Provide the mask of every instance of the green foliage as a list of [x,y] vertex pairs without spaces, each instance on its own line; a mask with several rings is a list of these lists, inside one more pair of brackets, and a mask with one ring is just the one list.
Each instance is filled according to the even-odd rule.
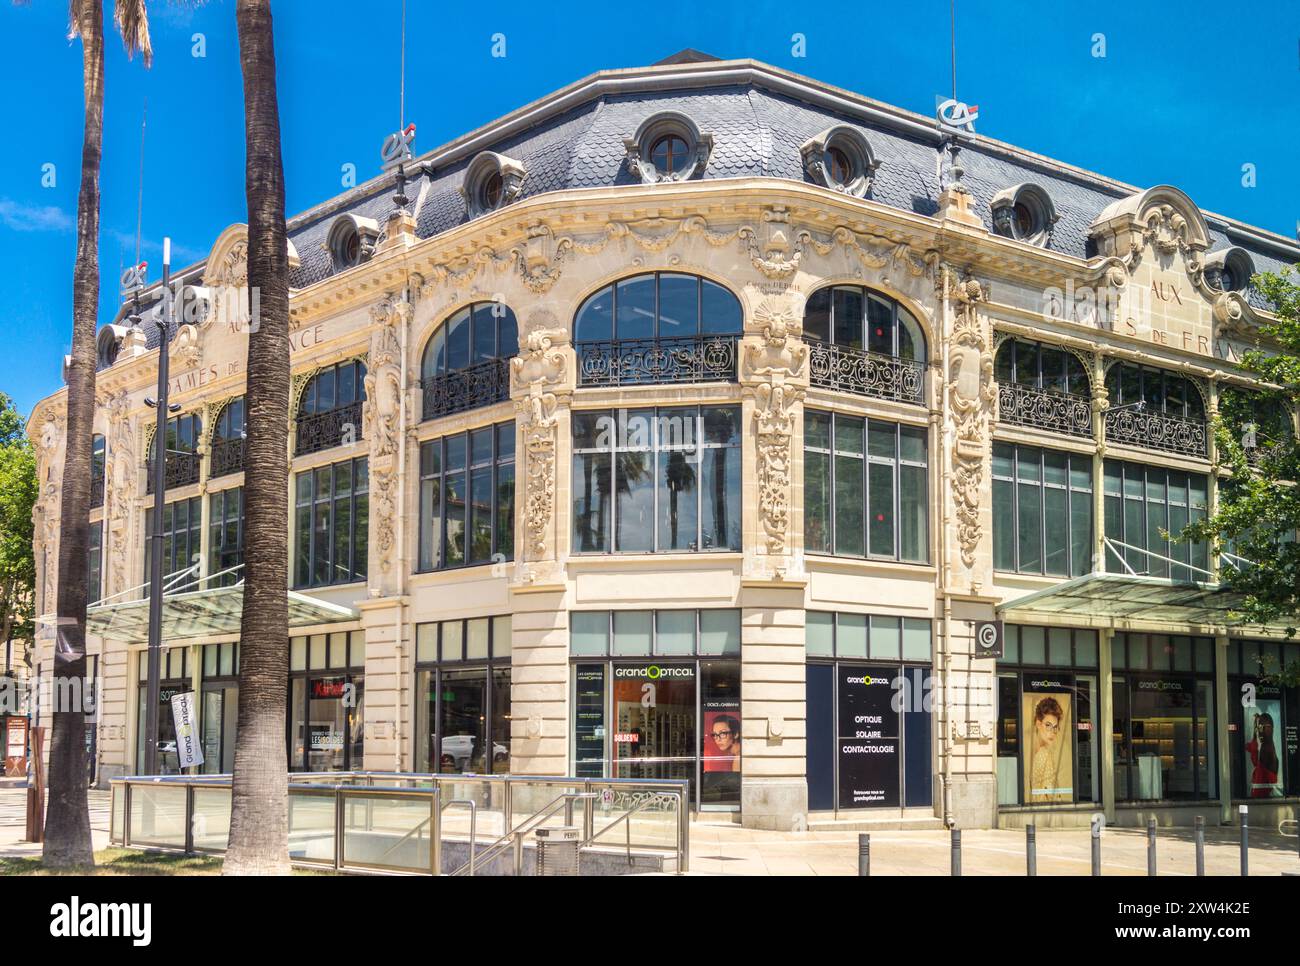
[[32,514],[38,493],[36,462],[32,448],[23,431],[23,420],[6,394],[0,392],[0,618],[5,632],[13,637],[30,639],[33,634],[35,575]]
[[[1273,304],[1277,319],[1261,326],[1262,334],[1277,346],[1276,350],[1246,352],[1241,365],[1272,387],[1255,393],[1230,388],[1221,392],[1219,413],[1213,426],[1221,468],[1232,474],[1221,482],[1217,512],[1212,518],[1187,526],[1181,538],[1208,541],[1214,553],[1227,552],[1221,576],[1226,587],[1244,596],[1237,617],[1247,623],[1283,622],[1293,637],[1300,622],[1300,546],[1295,537],[1300,528],[1300,485],[1300,453],[1289,416],[1300,402],[1300,287],[1289,267],[1280,273],[1256,275],[1252,284]],[[1300,683],[1300,664],[1271,671],[1280,680],[1290,675]],[[1243,559],[1240,567],[1232,566],[1233,556]],[[1253,432],[1255,447],[1246,446]]]

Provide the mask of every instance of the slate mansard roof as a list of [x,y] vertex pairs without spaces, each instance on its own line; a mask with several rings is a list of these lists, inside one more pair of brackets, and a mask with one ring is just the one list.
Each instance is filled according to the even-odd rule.
[[[934,121],[755,61],[702,61],[598,73],[408,162],[408,190],[420,238],[433,237],[466,222],[470,216],[461,190],[471,160],[486,149],[518,161],[527,171],[518,200],[560,190],[640,184],[628,166],[625,143],[649,117],[671,110],[687,116],[714,141],[705,169],[694,180],[766,177],[806,182],[799,146],[834,125],[848,125],[863,134],[879,164],[867,199],[895,208],[931,216],[938,210],[937,154],[939,135]],[[1073,257],[1088,258],[1088,229],[1104,208],[1141,190],[978,135],[962,139],[963,182],[973,195],[975,212],[992,227],[992,201],[1002,190],[1032,182],[1047,191],[1058,217],[1044,247]],[[289,221],[289,236],[301,263],[291,271],[291,286],[303,289],[334,272],[326,244],[332,224],[344,213],[370,219],[382,226],[393,208],[394,180],[391,174],[378,177]],[[1300,259],[1300,247],[1286,238],[1207,213],[1213,251],[1237,245],[1251,254],[1256,271],[1275,271]],[[150,346],[157,343],[157,327],[148,325]],[[1247,296],[1255,307],[1266,307],[1254,291]]]

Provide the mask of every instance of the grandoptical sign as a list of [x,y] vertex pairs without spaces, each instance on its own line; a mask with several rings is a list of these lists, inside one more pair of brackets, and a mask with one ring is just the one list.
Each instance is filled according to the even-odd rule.
[[178,763],[181,768],[201,765],[204,759],[198,735],[195,694],[192,690],[173,694],[171,698],[171,703],[175,727]]

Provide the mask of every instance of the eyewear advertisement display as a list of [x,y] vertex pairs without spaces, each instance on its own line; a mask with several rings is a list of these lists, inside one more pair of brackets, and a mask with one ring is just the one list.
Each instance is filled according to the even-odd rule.
[[1023,733],[1028,737],[1022,745],[1024,797],[1026,803],[1067,802],[1073,801],[1073,745],[1072,740],[1073,688],[1058,680],[1041,677],[1026,676],[1022,698]]
[[839,710],[838,730],[839,780],[839,808],[856,808],[870,806],[898,807],[900,803],[899,756],[899,715],[892,702],[896,693],[892,684],[897,668],[852,666],[844,665],[839,668],[838,684]]
[[695,741],[695,700],[696,670],[693,665],[652,665],[614,666],[613,671],[613,706],[615,731],[612,744],[613,776],[623,778],[690,779],[694,777]]
[[1244,707],[1245,728],[1244,733],[1246,760],[1249,771],[1247,778],[1249,798],[1283,797],[1284,790],[1281,758],[1279,752],[1279,726],[1282,720],[1282,707],[1279,691],[1275,688],[1266,689],[1274,696],[1264,697],[1265,688],[1261,687],[1254,706]]

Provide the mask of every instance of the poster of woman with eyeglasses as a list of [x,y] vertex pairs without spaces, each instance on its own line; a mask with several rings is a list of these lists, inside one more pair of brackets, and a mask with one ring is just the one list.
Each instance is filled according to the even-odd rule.
[[[1025,756],[1024,767],[1025,799],[1026,803],[1069,802],[1073,797],[1072,728],[1071,719],[1072,709],[1071,692],[1063,688],[1059,690],[1024,690],[1023,695],[1023,714],[1025,741],[1021,744]],[[1036,684],[1051,686],[1051,682],[1032,682]]]

